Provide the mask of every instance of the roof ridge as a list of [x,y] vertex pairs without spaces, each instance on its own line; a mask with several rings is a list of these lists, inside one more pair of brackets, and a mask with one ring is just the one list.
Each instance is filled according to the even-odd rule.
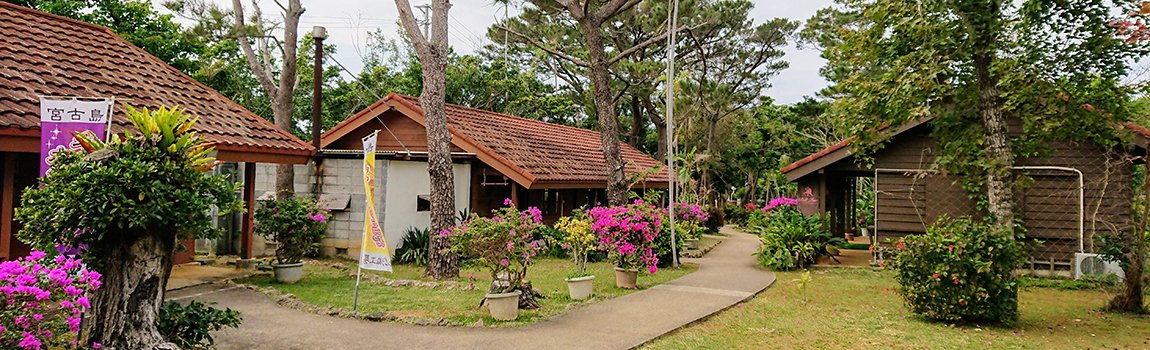
[[109,33],[116,34],[110,28],[100,25],[91,23],[60,15],[50,13],[12,3],[5,0],[0,0],[0,7],[4,7],[12,9],[15,11],[20,11],[30,13],[33,15],[41,16],[64,21],[98,30],[102,30]]
[[[545,121],[512,115],[505,113],[486,110],[481,109],[457,104],[445,103],[446,106],[451,107],[478,112],[479,113],[500,116],[520,120],[562,127],[563,128],[576,130],[582,132],[594,133],[599,134],[598,130],[587,129],[563,124],[553,123]],[[397,96],[418,101],[419,97],[395,93]]]

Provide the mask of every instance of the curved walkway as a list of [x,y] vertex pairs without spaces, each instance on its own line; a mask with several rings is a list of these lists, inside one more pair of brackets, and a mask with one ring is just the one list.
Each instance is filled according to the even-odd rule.
[[646,290],[582,307],[545,321],[518,328],[478,328],[421,326],[393,323],[381,323],[324,316],[283,308],[262,294],[242,288],[206,285],[169,292],[168,298],[200,300],[241,311],[245,320],[240,328],[221,331],[214,334],[219,349],[442,349],[450,348],[493,349],[630,349],[750,298],[774,283],[775,274],[759,268],[752,254],[760,244],[757,237],[724,226],[725,241],[703,258],[683,260],[699,263],[697,272]]

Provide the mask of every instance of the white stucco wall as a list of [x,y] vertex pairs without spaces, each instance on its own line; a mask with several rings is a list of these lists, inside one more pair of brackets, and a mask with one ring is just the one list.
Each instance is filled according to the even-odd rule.
[[[430,213],[426,211],[421,212],[417,211],[418,196],[430,194],[430,182],[427,170],[427,163],[420,161],[403,161],[393,160],[387,162],[386,198],[383,204],[386,208],[383,223],[385,235],[393,252],[399,246],[408,227],[426,228],[430,226]],[[468,208],[470,196],[470,164],[453,164],[456,213]]]

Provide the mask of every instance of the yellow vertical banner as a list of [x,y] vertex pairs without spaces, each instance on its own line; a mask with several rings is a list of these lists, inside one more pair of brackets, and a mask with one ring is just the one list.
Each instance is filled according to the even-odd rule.
[[362,139],[364,152],[363,165],[363,176],[366,200],[364,229],[363,234],[363,244],[361,248],[360,267],[364,269],[392,272],[391,258],[387,242],[378,220],[375,202],[375,160],[378,130]]

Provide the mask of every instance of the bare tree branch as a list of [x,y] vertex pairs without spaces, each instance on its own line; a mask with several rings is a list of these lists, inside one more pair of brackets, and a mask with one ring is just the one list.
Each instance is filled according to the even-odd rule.
[[[670,33],[670,31],[666,31],[659,35],[658,35],[624,50],[607,61],[607,65],[610,66],[627,57],[635,52],[664,40]],[[677,32],[688,28],[687,26],[683,26],[676,29]],[[696,28],[706,24],[704,23],[700,23],[690,28]]]
[[408,0],[395,0],[399,15],[401,25],[418,53],[429,48],[429,42],[426,36],[420,31]]
[[244,20],[245,14],[241,0],[233,0],[234,15],[233,30],[236,34],[237,40],[251,69],[265,91],[270,96],[274,94],[278,90],[269,71],[266,66],[260,63],[253,49],[247,34],[246,26]]

